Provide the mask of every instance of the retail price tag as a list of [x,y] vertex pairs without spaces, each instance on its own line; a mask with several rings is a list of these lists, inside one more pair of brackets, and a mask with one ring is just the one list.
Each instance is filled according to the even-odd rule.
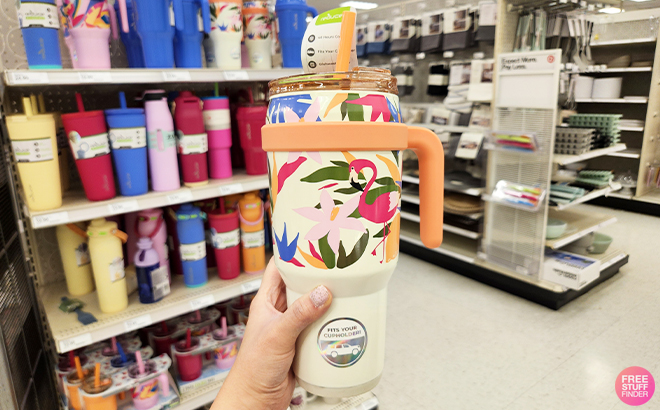
[[185,188],[175,193],[171,194],[167,196],[167,200],[170,205],[175,204],[183,203],[192,201],[193,199],[192,190]]
[[124,324],[124,326],[127,332],[142,328],[150,325],[153,323],[150,315],[149,314],[141,316],[131,319],[127,320]]
[[236,183],[236,184],[225,185],[219,187],[219,192],[220,196],[224,196],[243,192],[243,189],[241,184],[240,183]]
[[122,201],[124,202],[113,203],[108,205],[108,210],[111,215],[122,214],[135,211],[139,208],[137,200]]
[[82,83],[112,83],[112,77],[111,73],[107,72],[87,72],[83,71],[78,73],[79,81]]
[[248,71],[241,70],[239,71],[226,71],[224,72],[224,76],[226,81],[234,81],[249,80],[249,76],[247,72]]
[[32,217],[32,225],[34,229],[51,226],[60,225],[69,222],[68,212],[63,211],[61,212],[57,212],[44,215],[40,215]]
[[60,341],[59,345],[60,349],[59,348],[60,353],[65,353],[72,350],[82,347],[90,345],[93,343],[92,337],[90,333],[86,333],[81,335]]
[[49,78],[47,73],[43,72],[13,72],[12,75],[12,81],[14,85],[33,84],[45,84],[49,83]]
[[189,71],[185,71],[173,69],[169,71],[162,71],[163,80],[168,82],[191,81],[191,76]]
[[444,51],[443,56],[443,58],[453,58],[454,56],[454,52],[452,51]]
[[261,284],[262,280],[263,279],[258,279],[245,283],[241,285],[241,290],[243,294],[245,294],[253,292],[258,290]]
[[426,56],[427,55],[423,52],[416,53],[416,57],[415,55],[416,60],[424,60]]
[[192,310],[198,310],[205,307],[212,305],[215,303],[215,299],[213,295],[206,295],[206,296],[198,298],[189,302]]

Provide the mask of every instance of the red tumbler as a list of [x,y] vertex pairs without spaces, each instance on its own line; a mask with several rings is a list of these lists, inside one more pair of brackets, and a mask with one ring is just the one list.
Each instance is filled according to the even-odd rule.
[[220,210],[215,210],[208,213],[208,219],[211,230],[212,240],[219,278],[227,280],[238,277],[240,273],[240,236],[238,212],[232,212],[223,214]]
[[203,185],[208,183],[208,166],[207,162],[208,138],[205,129],[202,111],[202,103],[200,99],[195,96],[189,91],[183,91],[175,100],[174,121],[175,121],[177,137],[177,150],[179,155],[182,171],[183,181],[186,186],[196,186]]
[[77,94],[79,113],[62,114],[62,120],[83,186],[87,198],[91,201],[107,200],[116,197],[115,185],[104,111],[95,111],[85,112],[80,94]]
[[249,105],[243,105],[238,108],[236,115],[240,138],[241,146],[244,152],[247,174],[252,175],[263,175],[268,173],[266,152],[262,148],[261,128],[265,125],[267,113],[267,104],[256,103]]

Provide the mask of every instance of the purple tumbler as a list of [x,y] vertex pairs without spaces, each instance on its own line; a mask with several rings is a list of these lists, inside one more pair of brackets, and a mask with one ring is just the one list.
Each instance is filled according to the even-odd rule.
[[208,152],[209,170],[210,178],[215,179],[231,178],[232,174],[231,155],[230,150],[232,143],[229,101],[227,97],[210,97],[203,99],[203,116],[205,128],[207,132],[209,149]]

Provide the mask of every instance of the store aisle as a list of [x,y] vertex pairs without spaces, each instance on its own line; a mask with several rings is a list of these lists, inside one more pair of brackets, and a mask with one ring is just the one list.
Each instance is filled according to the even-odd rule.
[[[607,209],[608,213],[616,215],[619,221],[601,231],[614,237],[613,245],[630,253],[630,262],[613,278],[558,311],[554,311],[404,254],[389,286],[389,305],[385,372],[376,391],[383,410],[432,409],[509,409],[513,410],[554,409],[628,409],[617,397],[614,390],[615,377],[627,366],[643,366],[660,381],[660,328],[657,324],[660,316],[660,250],[657,245],[660,229],[660,218]],[[660,408],[660,397],[655,397],[643,408]],[[598,212],[603,208],[589,207]]]

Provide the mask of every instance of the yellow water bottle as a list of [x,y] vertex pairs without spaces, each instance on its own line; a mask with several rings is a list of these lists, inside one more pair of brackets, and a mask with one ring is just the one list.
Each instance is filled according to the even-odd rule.
[[246,273],[254,274],[264,272],[266,263],[265,258],[265,242],[263,204],[260,198],[254,193],[247,193],[239,201],[239,210],[242,250],[243,268]]
[[6,117],[7,128],[25,197],[29,210],[40,211],[58,208],[62,205],[62,193],[60,181],[59,162],[57,155],[55,120],[53,114],[34,114],[29,97],[23,97],[24,115],[12,115]]
[[124,267],[122,244],[126,242],[128,236],[123,232],[118,230],[115,222],[108,221],[102,217],[91,221],[87,231],[89,238],[89,247],[95,283],[101,311],[105,313],[114,313],[125,309],[128,304],[127,290]]
[[94,291],[94,283],[88,243],[88,239],[84,223],[78,223],[76,224],[60,225],[56,227],[56,233],[68,291],[70,295],[75,296],[85,295]]

